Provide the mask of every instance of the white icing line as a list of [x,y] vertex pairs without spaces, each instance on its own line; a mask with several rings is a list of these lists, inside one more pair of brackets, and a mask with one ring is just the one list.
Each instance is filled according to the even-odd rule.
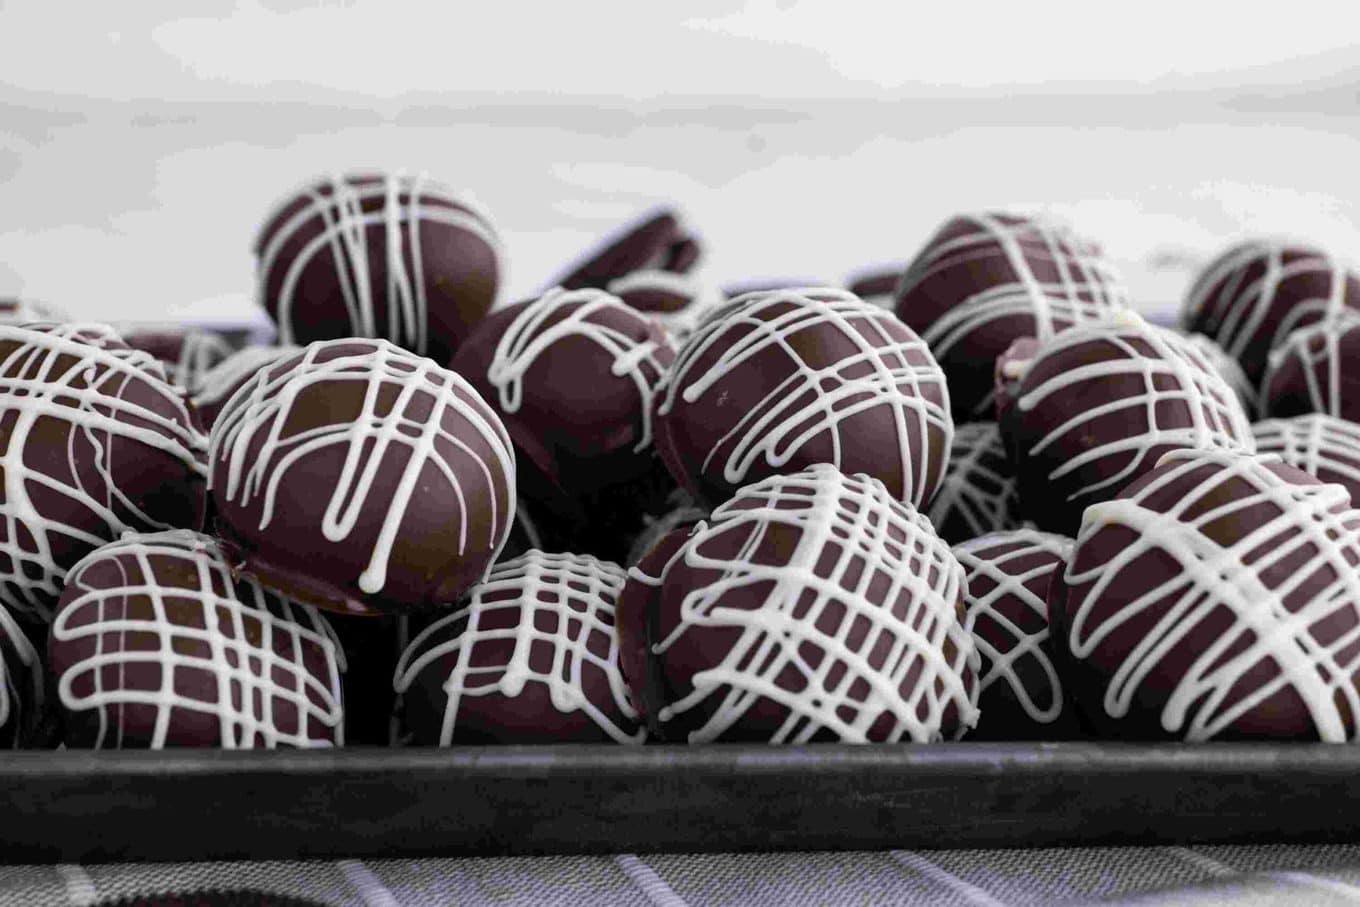
[[892,859],[907,868],[946,888],[966,902],[974,907],[1006,907],[1005,903],[977,886],[962,879],[918,853],[904,850],[892,850],[889,854]]
[[638,888],[653,907],[687,907],[686,903],[653,868],[636,855],[630,854],[619,854],[614,857],[615,863]]
[[347,881],[355,890],[366,907],[399,907],[400,902],[394,894],[365,863],[359,860],[352,859],[338,861],[337,865]]

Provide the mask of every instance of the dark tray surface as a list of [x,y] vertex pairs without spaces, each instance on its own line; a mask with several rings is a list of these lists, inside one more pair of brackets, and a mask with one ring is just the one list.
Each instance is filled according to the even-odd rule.
[[1306,744],[964,744],[931,745],[638,747],[589,746],[313,751],[19,752],[0,755],[0,793],[8,804],[0,831],[4,862],[248,859],[319,857],[971,847],[1360,840],[1360,747]]

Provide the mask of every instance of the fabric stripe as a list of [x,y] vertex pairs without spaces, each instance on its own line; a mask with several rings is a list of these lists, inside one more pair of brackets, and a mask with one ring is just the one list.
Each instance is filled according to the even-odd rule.
[[1165,852],[1189,864],[1214,877],[1224,877],[1238,874],[1235,870],[1214,858],[1187,847],[1173,847],[1162,848]]
[[962,879],[920,854],[910,851],[895,850],[890,852],[890,856],[900,864],[949,889],[975,907],[1007,907],[1004,903],[982,889]]
[[398,900],[369,867],[359,860],[344,860],[336,864],[347,880],[351,884],[367,907],[400,907]]
[[687,907],[686,904],[649,864],[633,854],[620,854],[615,856],[615,862],[629,879],[639,888],[654,907]]

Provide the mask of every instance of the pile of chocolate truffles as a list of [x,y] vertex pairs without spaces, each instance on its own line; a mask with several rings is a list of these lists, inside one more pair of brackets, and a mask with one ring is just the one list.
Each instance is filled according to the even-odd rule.
[[277,344],[253,347],[196,327],[83,324],[30,300],[0,300],[0,744],[24,747],[303,747],[601,742],[925,742],[961,740],[1357,740],[1360,732],[1360,404],[1360,274],[1319,248],[1267,239],[1232,245],[1193,281],[1174,329],[1139,316],[1097,242],[1042,218],[999,212],[950,217],[908,264],[861,269],[841,287],[746,279],[747,292],[725,293],[699,277],[705,243],[674,209],[659,209],[619,228],[520,302],[503,301],[504,247],[489,212],[426,177],[376,173],[317,180],[280,201],[255,240],[257,300],[277,326]]

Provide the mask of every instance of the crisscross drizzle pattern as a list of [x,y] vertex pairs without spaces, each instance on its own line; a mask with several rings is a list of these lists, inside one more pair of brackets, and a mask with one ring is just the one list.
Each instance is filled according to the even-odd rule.
[[[94,552],[74,567],[52,627],[54,665],[65,665],[56,678],[61,705],[72,712],[97,711],[96,748],[120,748],[126,744],[161,748],[169,743],[197,743],[228,748],[321,747],[343,744],[340,647],[330,627],[316,610],[268,592],[247,578],[235,579],[212,538],[182,530],[144,535],[131,534]],[[180,711],[215,717],[220,737],[215,741],[187,741],[174,724]],[[141,706],[156,710],[149,739],[128,739],[122,720],[127,710]]]
[[[829,735],[846,742],[938,740],[951,713],[959,722],[956,733],[976,722],[976,651],[962,621],[963,570],[946,544],[939,539],[925,517],[894,499],[881,483],[864,475],[846,476],[825,464],[800,473],[773,477],[741,489],[737,497],[715,510],[710,524],[700,524],[658,578],[633,570],[631,577],[669,592],[679,563],[707,578],[696,588],[684,589],[679,621],[653,648],[662,656],[686,636],[716,628],[740,634],[714,667],[694,673],[691,692],[659,710],[664,723],[702,705],[712,716],[689,736],[692,743],[718,740],[761,700],[773,700],[789,713],[770,741],[797,743]],[[783,557],[773,533],[795,532],[797,545]],[[780,677],[791,669],[802,685],[790,685]]]
[[[855,438],[842,436],[844,420],[873,411],[897,441],[884,455],[901,477],[902,499],[922,507],[935,489],[954,430],[944,375],[924,342],[892,314],[832,287],[749,292],[709,311],[680,350],[665,383],[657,415],[665,421],[708,396],[739,395],[742,375],[763,367],[753,364],[772,353],[780,357],[783,376],[763,396],[732,406],[726,432],[695,467],[703,473],[714,472],[733,488],[745,484],[762,462],[766,472],[806,467],[806,447],[825,438],[830,443],[829,463],[846,469],[887,449],[880,442],[864,458]],[[845,355],[826,352],[843,344],[850,350]],[[683,422],[673,430],[685,434]]]
[[[0,516],[4,524],[0,550],[0,583],[6,603],[21,613],[46,619],[73,561],[55,553],[75,543],[89,551],[132,529],[172,528],[159,513],[148,512],[120,486],[128,454],[120,454],[118,468],[112,461],[115,442],[138,444],[183,464],[185,479],[206,472],[200,461],[207,441],[193,428],[182,395],[167,383],[162,366],[146,353],[126,347],[107,325],[73,323],[25,328],[0,325],[0,418],[5,443],[0,455],[3,489]],[[60,426],[66,443],[53,445],[52,426]]]
[[957,426],[951,451],[949,467],[930,505],[928,516],[940,535],[953,543],[988,533],[1014,528],[1019,519],[1015,476],[1003,444],[998,424],[991,422],[973,422]]
[[651,339],[638,339],[649,335],[647,318],[607,292],[595,289],[567,290],[555,287],[527,305],[505,330],[498,343],[486,377],[497,390],[502,411],[515,414],[522,404],[524,377],[533,364],[555,344],[569,338],[583,338],[598,346],[612,357],[611,376],[632,382],[641,401],[641,432],[634,451],[644,451],[652,442],[653,399],[670,358],[670,345]]
[[[492,251],[499,265],[501,244],[488,216],[474,203],[421,174],[413,176],[397,171],[373,177],[336,176],[300,190],[305,203],[267,236],[259,252],[257,279],[259,298],[265,302],[277,268],[284,271],[273,309],[281,343],[296,343],[293,307],[303,271],[318,257],[328,258],[333,264],[349,322],[347,334],[369,338],[382,337],[421,354],[428,351],[428,301],[422,264],[421,225],[438,224],[461,229],[481,238]],[[386,286],[376,287],[370,265],[369,228],[381,228],[384,241]],[[318,222],[321,230],[309,236],[296,256],[284,257],[284,246]],[[385,300],[386,324],[378,325],[376,299]],[[265,223],[273,222],[297,197],[291,195]]]
[[[485,547],[499,553],[513,524],[515,461],[509,437],[499,419],[463,378],[386,340],[350,340],[314,342],[292,359],[261,372],[228,401],[212,430],[210,454],[215,492],[231,503],[261,498],[259,529],[270,526],[280,488],[292,470],[305,471],[310,453],[335,446],[346,452],[320,527],[327,541],[344,542],[366,513],[384,512],[377,539],[357,583],[365,594],[379,594],[385,585],[391,555],[413,495],[432,495],[431,483],[440,482],[462,506],[471,494],[484,495],[491,508]],[[362,410],[354,420],[329,422],[304,431],[285,433],[299,399],[344,383],[363,386]],[[371,490],[382,469],[400,468],[399,480],[390,500],[375,500]],[[461,555],[470,546],[468,521],[464,519],[455,550]],[[458,470],[449,452],[472,460],[475,470]],[[468,443],[475,436],[492,452],[489,461]],[[470,476],[477,479],[482,488],[463,487]],[[505,508],[497,510],[500,497],[508,499]]]
[[[1212,739],[1285,687],[1299,696],[1320,739],[1333,742],[1355,739],[1360,706],[1360,512],[1349,508],[1348,494],[1338,485],[1296,483],[1268,467],[1272,458],[1247,456],[1224,451],[1175,451],[1167,454],[1133,495],[1090,506],[1064,579],[1069,589],[1065,608],[1069,649],[1077,659],[1089,659],[1130,621],[1139,626],[1139,638],[1110,675],[1102,706],[1114,719],[1127,715],[1143,687],[1147,696],[1164,702],[1160,716],[1162,729],[1192,741]],[[1232,623],[1187,655],[1186,643],[1203,623],[1216,626],[1227,614]],[[1134,541],[1111,546],[1100,537],[1112,529]],[[1106,595],[1116,595],[1117,608],[1104,604]]]
[[[589,556],[532,551],[495,567],[457,609],[440,618],[411,642],[396,668],[395,688],[404,694],[423,670],[440,670],[450,654],[455,658],[442,688],[447,697],[438,744],[446,746],[452,742],[465,699],[493,695],[514,698],[530,683],[547,686],[552,704],[561,712],[583,711],[600,730],[619,743],[640,743],[644,737],[619,667],[618,636],[615,626],[615,603],[627,577],[621,567]],[[506,660],[485,658],[486,642],[511,641]],[[604,690],[606,702],[593,701],[590,692]],[[543,651],[552,653],[545,661]]]
[[1354,420],[1360,419],[1360,377],[1356,373],[1360,366],[1360,311],[1297,330],[1271,354],[1261,393],[1262,406],[1267,415],[1295,416],[1301,410]]
[[[1045,597],[1049,580],[1055,571],[1064,568],[1073,546],[1072,540],[1053,534],[1024,529],[986,535],[955,546],[954,552],[966,571],[968,620],[981,656],[982,672],[978,687],[983,698],[994,684],[1004,684],[1027,716],[1037,724],[1050,724],[1060,716],[1064,702],[1060,677],[1045,647],[1049,636],[1047,603]],[[1025,677],[1042,677],[1043,689],[1027,686],[1019,668],[1026,663]]]

